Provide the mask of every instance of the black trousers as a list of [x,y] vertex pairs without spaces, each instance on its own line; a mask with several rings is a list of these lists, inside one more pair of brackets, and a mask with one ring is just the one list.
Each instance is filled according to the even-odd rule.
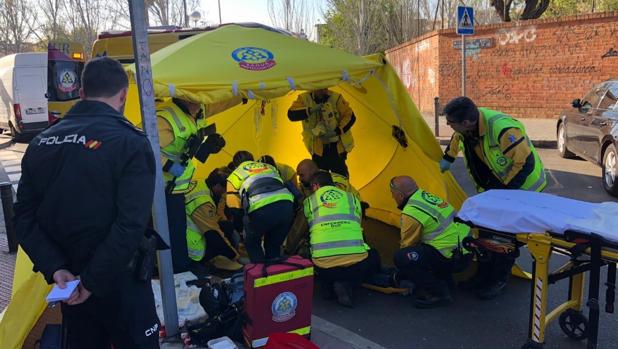
[[331,283],[338,282],[348,282],[354,284],[359,284],[368,279],[373,274],[377,273],[380,269],[380,258],[377,250],[371,248],[368,252],[368,257],[361,261],[352,265],[343,267],[325,268],[314,267],[316,271],[316,277],[323,282]]
[[119,278],[117,288],[108,295],[97,297],[95,293],[82,304],[70,306],[62,303],[63,324],[67,333],[68,349],[110,349],[112,344],[117,349],[148,349],[159,348],[159,330],[160,324],[156,312],[154,298],[150,281],[145,282],[136,280],[131,274],[127,273]]
[[329,143],[325,145],[324,143],[322,157],[312,153],[312,159],[317,165],[320,169],[334,172],[349,178],[349,173],[348,168],[346,164],[347,156],[346,152],[339,154],[337,148],[337,143]]
[[[245,225],[246,236],[245,237],[245,246],[248,252],[249,258],[252,263],[261,263],[268,259],[274,259],[281,256],[281,248],[294,219],[293,202],[289,201],[278,201],[260,208],[252,212],[248,216],[248,221]],[[264,248],[260,245],[264,239]]]
[[404,248],[395,253],[394,259],[394,263],[397,269],[397,278],[411,280],[418,287],[422,289],[434,290],[435,288],[450,282],[452,267],[451,261],[445,257],[435,248],[427,244],[421,243],[416,246]]
[[168,218],[168,225],[170,237],[170,244],[172,259],[174,273],[180,273],[189,270],[191,262],[188,256],[188,251],[186,237],[186,227],[185,198],[184,194],[172,194],[166,193],[167,214]]
[[204,256],[202,260],[207,261],[217,256],[224,256],[230,259],[234,259],[237,255],[236,250],[232,247],[231,242],[228,241],[216,231],[212,230],[211,231],[205,232],[203,236],[204,236],[206,243],[206,248]]

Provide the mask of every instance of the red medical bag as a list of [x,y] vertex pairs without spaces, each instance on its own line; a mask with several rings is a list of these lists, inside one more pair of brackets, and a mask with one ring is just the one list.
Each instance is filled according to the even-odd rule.
[[284,332],[295,333],[309,337],[311,326],[312,300],[313,290],[313,267],[311,261],[297,256],[292,256],[286,260],[266,267],[262,264],[249,264],[245,266],[244,273],[245,308],[247,319],[243,331],[244,338],[248,347],[253,348],[261,347],[265,345],[270,334]]

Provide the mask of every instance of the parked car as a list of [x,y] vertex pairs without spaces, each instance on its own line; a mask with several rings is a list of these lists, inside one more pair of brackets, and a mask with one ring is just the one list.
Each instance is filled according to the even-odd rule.
[[557,124],[558,151],[563,158],[571,158],[578,156],[601,166],[602,170],[602,177],[604,189],[611,195],[618,196],[618,152],[618,78],[605,81],[593,87],[583,98],[575,99],[572,103],[572,108],[562,112]]

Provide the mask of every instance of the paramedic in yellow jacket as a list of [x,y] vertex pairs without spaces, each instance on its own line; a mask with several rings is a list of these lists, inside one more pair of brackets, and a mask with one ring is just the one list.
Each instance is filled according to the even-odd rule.
[[354,145],[351,129],[356,120],[354,113],[345,100],[340,94],[324,89],[320,89],[304,93],[298,96],[297,100],[293,103],[288,112],[288,118],[292,121],[302,121],[303,130],[302,134],[304,143],[312,158],[321,169],[337,173],[349,178],[349,173],[346,163],[347,155],[352,149]]
[[253,155],[247,151],[238,151],[233,158],[233,163],[236,168],[227,179],[227,187],[226,202],[228,207],[238,210],[242,208],[244,216],[245,246],[252,263],[260,263],[279,258],[281,254],[281,248],[292,223],[293,215],[293,196],[286,188],[277,170],[270,165],[255,161]]
[[232,237],[226,236],[221,223],[226,219],[217,213],[217,200],[226,192],[226,178],[220,174],[219,169],[214,169],[206,180],[197,181],[195,187],[185,195],[187,222],[187,231],[186,235],[189,258],[196,263],[203,264],[211,261],[217,269],[232,271],[240,270],[243,266],[236,262],[239,256],[231,241]]
[[371,250],[364,240],[361,224],[361,207],[360,202],[356,196],[339,188],[335,185],[329,172],[323,171],[317,171],[310,180],[312,193],[303,203],[304,214],[308,221],[310,232],[311,257],[316,269],[316,274],[321,283],[322,296],[326,299],[336,298],[339,304],[349,307],[353,307],[353,289],[366,279],[379,270],[380,261],[376,250]]
[[[185,194],[192,190],[195,185],[193,174],[195,169],[191,160],[183,164],[182,158],[187,150],[187,145],[190,138],[198,135],[200,129],[206,127],[205,117],[215,114],[241,102],[240,98],[215,104],[204,108],[201,104],[174,98],[157,103],[157,124],[161,154],[161,159],[164,181],[166,188],[166,196],[168,223],[173,266],[175,272],[182,272],[188,270],[190,263],[187,250],[186,235]],[[208,153],[217,153],[224,144],[223,138],[218,134],[214,134],[204,141],[204,150]]]
[[[447,171],[457,156],[458,151],[462,148],[467,169],[479,192],[494,189],[515,189],[541,192],[547,184],[544,168],[540,158],[529,138],[523,125],[515,119],[498,111],[477,107],[473,101],[466,97],[456,97],[443,108],[448,124],[455,132],[440,164],[441,172]],[[474,282],[478,297],[482,299],[491,299],[505,292],[508,277],[519,253],[517,249],[514,253],[506,255],[494,254],[494,258],[480,263]]]
[[460,244],[463,239],[469,235],[470,230],[468,226],[453,221],[456,213],[454,208],[444,200],[419,188],[414,180],[408,176],[399,176],[393,178],[390,183],[391,194],[398,207],[402,211],[401,224],[400,250],[394,254],[394,263],[397,268],[396,283],[407,278],[415,283],[415,305],[420,308],[428,308],[448,304],[452,301],[450,288],[453,284],[452,273],[457,270],[462,270],[466,266],[470,256],[468,252],[463,250]]

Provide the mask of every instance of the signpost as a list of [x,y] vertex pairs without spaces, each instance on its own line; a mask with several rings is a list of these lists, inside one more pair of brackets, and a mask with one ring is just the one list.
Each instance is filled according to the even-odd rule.
[[[130,14],[135,62],[136,82],[138,87],[143,127],[151,144],[157,169],[161,169],[159,143],[157,126],[151,65],[146,24],[146,15],[144,0],[129,0]],[[164,321],[166,329],[166,335],[171,337],[178,333],[178,317],[172,266],[171,251],[169,249],[158,252],[158,260]],[[155,185],[155,190],[153,208],[153,217],[155,229],[169,246],[170,240],[167,219],[167,214],[163,180],[161,171],[157,171]]]
[[462,41],[462,95],[465,96],[466,94],[466,45],[465,36],[470,35],[474,35],[474,12],[472,7],[457,6],[457,34],[462,36]]

